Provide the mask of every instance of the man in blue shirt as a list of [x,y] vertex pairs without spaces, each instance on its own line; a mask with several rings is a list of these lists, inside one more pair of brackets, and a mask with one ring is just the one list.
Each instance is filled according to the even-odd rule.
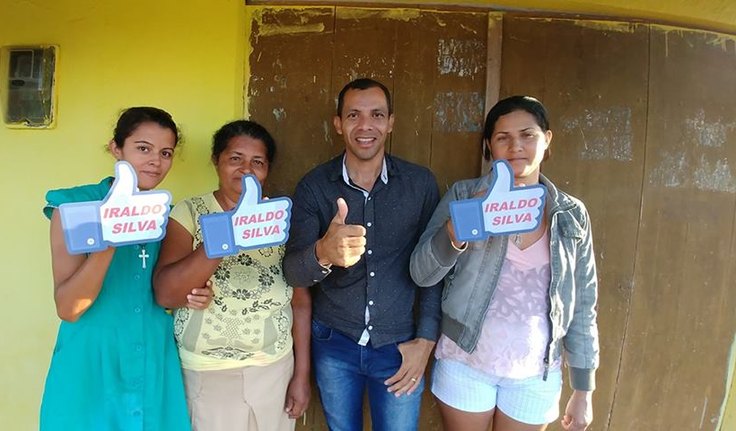
[[294,194],[290,233],[283,265],[287,282],[293,286],[313,286],[312,357],[321,400],[330,430],[351,431],[363,429],[362,402],[367,389],[374,430],[417,430],[425,367],[439,333],[441,285],[420,288],[410,279],[409,258],[439,200],[436,181],[430,170],[385,154],[385,143],[394,123],[390,93],[384,85],[371,79],[361,78],[347,84],[339,94],[337,112],[332,123],[345,142],[345,153],[311,170],[299,183]]

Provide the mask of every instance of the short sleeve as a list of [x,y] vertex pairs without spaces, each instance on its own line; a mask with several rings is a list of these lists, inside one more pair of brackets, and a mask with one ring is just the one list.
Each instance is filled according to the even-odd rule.
[[50,219],[54,210],[63,204],[67,203],[103,200],[109,191],[113,178],[108,176],[97,184],[92,184],[70,188],[62,189],[57,189],[48,191],[45,197],[46,203],[43,208],[43,212],[46,217]]
[[45,216],[50,220],[54,209],[58,208],[62,203],[69,202],[69,189],[61,189],[59,190],[54,190],[48,191],[45,197],[46,203],[43,208],[43,212]]
[[183,227],[194,237],[196,228],[195,225],[194,213],[191,201],[187,199],[176,204],[170,213],[170,219],[174,220],[177,222]]

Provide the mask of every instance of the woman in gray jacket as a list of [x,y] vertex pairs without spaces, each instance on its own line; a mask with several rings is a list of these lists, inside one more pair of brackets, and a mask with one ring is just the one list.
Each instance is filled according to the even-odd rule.
[[562,362],[566,363],[573,392],[561,421],[565,430],[585,430],[592,419],[592,393],[595,387],[595,371],[600,361],[596,318],[597,280],[589,216],[582,202],[558,189],[540,173],[541,162],[548,157],[552,135],[544,106],[536,99],[526,96],[513,96],[498,102],[487,115],[483,135],[484,158],[507,161],[512,168],[516,187],[540,184],[546,188],[546,204],[538,228],[526,233],[490,237],[485,240],[462,242],[455,238],[449,207],[449,202],[486,196],[493,175],[456,182],[441,201],[412,255],[411,275],[419,286],[430,286],[444,279],[442,310],[442,335],[437,345],[432,391],[439,402],[445,430],[487,430],[492,423],[494,431],[542,430],[559,416],[559,404],[562,382]]

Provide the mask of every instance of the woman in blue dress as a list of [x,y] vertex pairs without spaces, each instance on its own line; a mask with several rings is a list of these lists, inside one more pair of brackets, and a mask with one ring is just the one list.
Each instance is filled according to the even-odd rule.
[[[96,184],[49,191],[44,213],[51,221],[50,234],[55,303],[58,316],[62,319],[45,386],[40,415],[40,430],[189,430],[190,426],[176,345],[174,341],[172,316],[154,302],[151,280],[159,250],[159,242],[108,248],[99,252],[71,256],[66,249],[58,208],[63,203],[104,200],[115,178],[109,177]],[[153,189],[163,180],[171,167],[180,132],[169,113],[157,108],[133,107],[123,111],[108,147],[115,159],[129,162],[136,172],[140,191]],[[208,304],[211,296],[209,288],[204,287],[191,292],[189,306],[200,309]]]

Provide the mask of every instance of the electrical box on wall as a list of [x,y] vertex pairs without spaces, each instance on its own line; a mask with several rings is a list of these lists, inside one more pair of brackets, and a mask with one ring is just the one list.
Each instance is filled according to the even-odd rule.
[[54,46],[25,46],[23,47],[5,47],[2,51],[4,75],[5,82],[2,100],[3,121],[8,127],[29,128],[46,128],[53,127],[55,116],[55,72],[58,48]]

